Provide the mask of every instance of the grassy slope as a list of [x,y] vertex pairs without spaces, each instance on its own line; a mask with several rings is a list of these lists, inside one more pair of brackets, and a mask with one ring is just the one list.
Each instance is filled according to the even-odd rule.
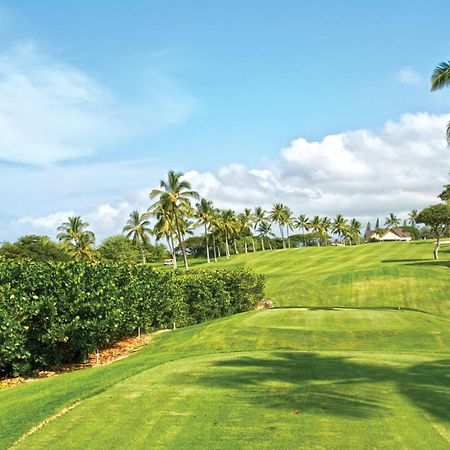
[[[280,306],[310,305],[315,308],[284,308],[243,314],[160,335],[149,345],[129,358],[108,366],[76,372],[0,391],[0,448],[6,448],[35,424],[80,400],[80,404],[22,441],[18,448],[176,448],[448,448],[450,444],[450,413],[449,358],[450,338],[448,262],[450,254],[443,252],[444,265],[425,261],[430,254],[431,243],[405,244],[372,245],[353,248],[301,249],[238,256],[220,264],[229,267],[247,265],[268,275],[267,292]],[[332,305],[355,306],[364,308],[325,309]],[[419,310],[396,310],[399,305]]]

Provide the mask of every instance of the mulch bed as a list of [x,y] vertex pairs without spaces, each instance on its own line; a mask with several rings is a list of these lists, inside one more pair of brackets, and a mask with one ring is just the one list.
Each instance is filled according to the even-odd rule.
[[98,354],[94,353],[90,354],[86,363],[68,364],[52,368],[48,370],[43,370],[37,371],[35,375],[31,377],[8,377],[0,378],[0,389],[36,380],[36,379],[47,378],[55,375],[61,373],[107,364],[125,357],[132,353],[150,341],[152,334],[143,334],[139,337],[130,337],[117,342],[112,346],[106,349],[100,350]]

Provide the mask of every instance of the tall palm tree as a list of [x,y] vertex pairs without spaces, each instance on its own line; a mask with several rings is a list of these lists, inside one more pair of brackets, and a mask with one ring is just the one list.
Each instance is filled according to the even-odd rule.
[[320,216],[315,215],[317,216],[314,216],[310,223],[310,228],[318,237],[317,241],[317,245],[320,246],[320,239],[323,232],[322,229],[322,221],[320,217]]
[[268,239],[269,247],[272,251],[272,246],[270,242],[270,237],[274,237],[275,236],[273,232],[271,230],[271,224],[270,222],[266,220],[259,223],[257,230],[258,234],[258,237],[260,237],[262,246],[262,250],[265,251],[264,240],[265,237],[269,238]]
[[300,228],[302,230],[303,238],[303,244],[305,247],[306,243],[305,231],[309,231],[310,222],[306,215],[302,214],[294,221],[296,228]]
[[288,246],[288,248],[291,248],[289,236],[289,230],[291,230],[292,231],[294,227],[293,214],[289,207],[285,206],[283,218],[283,223],[286,228],[286,238]]
[[283,249],[286,248],[285,241],[283,226],[285,224],[286,216],[286,206],[280,203],[277,203],[273,205],[272,209],[269,213],[269,218],[270,218],[272,222],[274,222],[278,223],[281,237],[283,245]]
[[[439,90],[450,85],[450,61],[445,62],[441,62],[434,70],[431,79],[431,91]],[[450,121],[447,125],[446,133],[447,139],[448,144],[450,145]]]
[[183,236],[181,230],[180,219],[185,211],[191,208],[190,199],[199,199],[199,194],[192,190],[191,184],[186,180],[182,179],[183,174],[178,172],[169,171],[166,180],[160,180],[160,189],[153,189],[150,194],[150,199],[159,198],[149,209],[151,211],[165,204],[171,210],[174,222],[178,242],[182,252],[185,269],[189,269],[186,251],[184,244]]
[[131,212],[126,224],[123,228],[122,232],[125,233],[127,239],[130,239],[135,246],[139,246],[141,252],[142,262],[144,263],[146,262],[145,253],[145,248],[149,243],[149,238],[152,233],[150,226],[149,213],[143,213],[142,215],[136,210]]
[[[254,222],[254,230],[255,230],[267,221],[266,212],[263,208],[259,207],[255,207]],[[263,251],[265,250],[264,245],[264,241],[262,237],[261,240],[261,247]]]
[[229,238],[232,236],[236,229],[236,221],[234,213],[232,210],[228,209],[221,212],[219,218],[218,225],[222,232],[224,233],[226,254],[227,259],[231,258],[230,257],[229,244]]
[[173,215],[169,204],[160,205],[152,210],[151,214],[156,217],[156,222],[153,229],[157,241],[161,239],[161,238],[165,238],[169,249],[172,256],[172,264],[174,269],[177,269],[177,261],[174,240],[176,236]]
[[414,209],[413,210],[412,209],[408,215],[409,221],[409,222],[412,227],[416,227],[416,222],[418,214],[418,210]]
[[341,214],[337,214],[332,224],[332,232],[336,234],[342,239],[342,238],[347,227],[347,221]]
[[385,226],[393,228],[400,226],[400,220],[394,213],[390,213],[388,217],[385,218]]
[[361,223],[357,220],[356,219],[352,219],[350,222],[349,226],[349,230],[352,237],[355,241],[355,243],[359,243],[361,230]]
[[198,220],[198,223],[203,225],[204,227],[206,250],[207,263],[210,263],[209,242],[209,229],[213,218],[214,210],[212,202],[204,198],[202,198],[199,203],[195,204],[197,209],[195,215]]
[[[240,215],[240,219],[242,226],[242,228],[245,233],[249,233],[251,238],[253,250],[254,253],[255,251],[255,244],[253,235],[251,231],[255,221],[255,217],[252,212],[250,208],[245,208],[243,213]],[[247,242],[245,234],[244,237],[245,253],[247,253]]]
[[326,217],[324,217],[322,218],[321,229],[322,237],[325,244],[326,247],[328,244],[328,233],[332,226],[332,222],[330,218]]
[[68,251],[75,260],[90,260],[94,259],[95,253],[94,247],[95,241],[95,234],[86,228],[90,225],[88,223],[83,221],[80,216],[70,216],[67,221],[60,225],[57,229],[58,232],[57,237],[58,240],[64,243]]

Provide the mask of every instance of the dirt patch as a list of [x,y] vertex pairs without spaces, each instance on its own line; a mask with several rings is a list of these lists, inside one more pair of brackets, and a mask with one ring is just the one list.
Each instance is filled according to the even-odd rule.
[[274,304],[272,300],[268,299],[264,299],[260,301],[257,306],[256,309],[265,309],[272,308]]
[[68,372],[85,368],[103,365],[116,361],[125,357],[136,351],[151,340],[154,335],[168,330],[162,330],[155,333],[143,334],[138,337],[130,337],[117,342],[109,348],[103,349],[96,353],[90,354],[86,363],[80,364],[67,364],[57,367],[53,367],[48,370],[43,370],[37,371],[35,375],[31,377],[0,378],[0,389],[36,380],[36,379],[47,378],[60,373]]

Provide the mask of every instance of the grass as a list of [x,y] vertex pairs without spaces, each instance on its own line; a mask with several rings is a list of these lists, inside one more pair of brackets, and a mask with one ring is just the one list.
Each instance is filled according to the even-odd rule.
[[[379,244],[348,248],[306,248],[235,256],[218,264],[225,267],[251,267],[267,276],[267,295],[275,300],[277,309],[250,312],[158,335],[146,347],[125,359],[109,365],[66,374],[0,390],[0,448],[90,448],[339,448],[446,449],[450,447],[450,312],[449,253],[444,250],[441,262],[430,261],[432,243],[417,243]],[[27,436],[29,430],[47,420],[46,424]]]

